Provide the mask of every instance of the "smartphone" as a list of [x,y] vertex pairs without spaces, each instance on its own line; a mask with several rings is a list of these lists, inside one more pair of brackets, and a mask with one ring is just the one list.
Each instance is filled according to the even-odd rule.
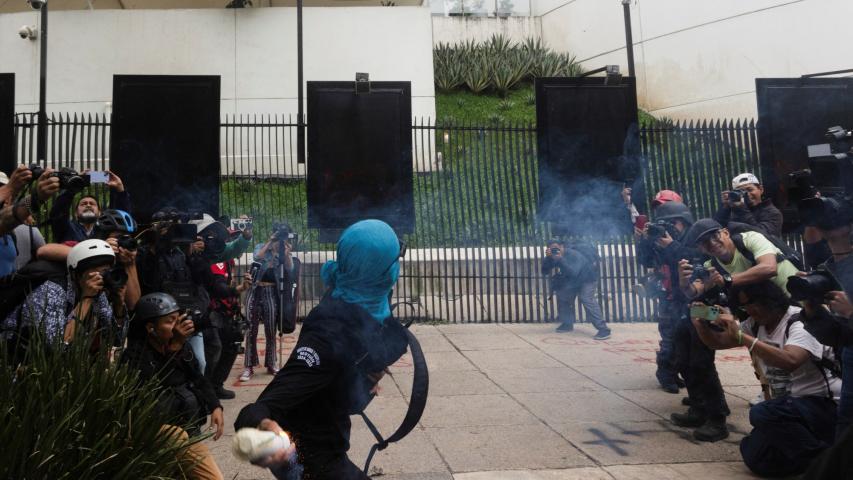
[[106,184],[109,180],[109,176],[108,172],[104,171],[91,171],[88,173],[90,180],[90,184]]
[[637,216],[635,223],[635,227],[640,230],[643,230],[645,226],[648,222],[648,217],[642,214]]
[[690,318],[699,318],[706,321],[710,322],[716,320],[719,316],[721,312],[720,307],[712,305],[694,305],[690,307]]

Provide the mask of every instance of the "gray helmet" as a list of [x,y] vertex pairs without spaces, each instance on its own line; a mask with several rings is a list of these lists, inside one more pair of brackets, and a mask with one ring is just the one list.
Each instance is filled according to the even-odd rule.
[[694,223],[688,231],[685,237],[684,244],[691,247],[695,247],[703,238],[724,228],[722,225],[713,219],[709,218],[701,219]]
[[687,224],[688,226],[694,223],[693,217],[688,207],[683,203],[674,201],[670,201],[662,204],[655,208],[654,215],[656,220],[680,220]]
[[180,309],[175,299],[170,295],[166,293],[162,293],[158,292],[145,295],[141,297],[136,306],[135,319],[140,320],[146,320],[156,318],[176,312]]

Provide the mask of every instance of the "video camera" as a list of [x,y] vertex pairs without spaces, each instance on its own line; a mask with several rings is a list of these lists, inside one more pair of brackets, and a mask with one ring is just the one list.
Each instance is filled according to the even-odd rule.
[[826,295],[832,291],[842,290],[842,288],[834,277],[826,270],[819,269],[808,273],[804,276],[793,276],[789,277],[786,287],[788,291],[791,295],[791,299],[797,301],[813,301],[817,303],[824,303]]
[[[73,193],[78,193],[91,184],[89,175],[82,175],[70,168],[64,167],[50,174],[51,177],[59,178],[60,184],[60,189]],[[28,167],[32,174],[32,180],[36,181],[44,174],[45,168],[36,164],[32,164]]]
[[158,211],[152,215],[152,223],[157,231],[166,230],[160,237],[172,246],[188,245],[196,241],[198,233],[196,224],[187,223],[192,220],[199,220],[203,219],[203,212],[184,212],[173,209]]
[[[806,225],[828,230],[853,222],[853,150],[851,146],[853,131],[847,130],[839,126],[835,126],[828,129],[825,135],[829,143],[811,145],[807,146],[809,161],[809,169],[797,171],[789,174],[789,197],[796,199],[796,206],[800,217]],[[821,197],[815,197],[818,191]]]

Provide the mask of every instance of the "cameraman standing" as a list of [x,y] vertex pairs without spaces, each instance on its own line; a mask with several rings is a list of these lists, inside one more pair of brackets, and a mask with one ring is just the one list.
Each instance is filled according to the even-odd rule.
[[[659,282],[659,291],[654,293],[659,299],[657,313],[658,328],[661,338],[656,358],[657,369],[656,377],[664,391],[675,394],[679,393],[679,383],[674,342],[675,333],[679,319],[685,315],[688,303],[687,299],[678,287],[678,261],[684,258],[692,258],[696,255],[693,250],[686,247],[679,241],[694,221],[688,207],[679,201],[668,201],[654,206],[655,224],[646,224],[643,229],[635,232],[637,238],[638,260],[641,265],[655,270],[654,276]],[[655,198],[661,197],[660,192]]]
[[558,239],[552,239],[548,245],[541,269],[543,275],[550,276],[552,292],[557,295],[557,318],[560,324],[555,331],[560,332],[569,332],[573,330],[575,318],[575,300],[578,296],[591,322],[598,332],[592,337],[596,340],[606,340],[612,335],[603,318],[602,310],[595,297],[596,289],[599,277],[598,255],[593,244],[583,248],[570,248]]
[[723,191],[721,199],[722,203],[721,207],[714,216],[715,220],[722,225],[726,225],[730,222],[739,222],[749,225],[766,234],[781,237],[782,233],[783,216],[780,210],[773,205],[771,199],[763,199],[764,189],[757,177],[751,173],[742,173],[732,179],[732,191]]

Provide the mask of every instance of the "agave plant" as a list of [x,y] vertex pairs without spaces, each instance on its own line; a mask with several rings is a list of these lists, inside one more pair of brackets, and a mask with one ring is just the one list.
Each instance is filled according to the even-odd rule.
[[466,86],[472,93],[479,94],[486,90],[491,85],[490,72],[490,64],[484,55],[476,55],[471,61],[466,69],[464,77]]
[[507,37],[502,34],[493,34],[489,40],[485,44],[485,50],[487,50],[489,55],[497,56],[501,56],[507,53],[513,48],[513,44]]
[[89,354],[90,339],[78,338],[65,350],[58,343],[50,347],[43,337],[37,335],[29,344],[26,361],[19,366],[11,364],[3,345],[0,372],[0,445],[0,478],[103,479],[185,478],[176,453],[187,444],[180,445],[169,435],[161,431],[161,426],[172,421],[159,407],[159,396],[162,391],[153,383],[138,385],[136,372],[110,362],[106,355]]

